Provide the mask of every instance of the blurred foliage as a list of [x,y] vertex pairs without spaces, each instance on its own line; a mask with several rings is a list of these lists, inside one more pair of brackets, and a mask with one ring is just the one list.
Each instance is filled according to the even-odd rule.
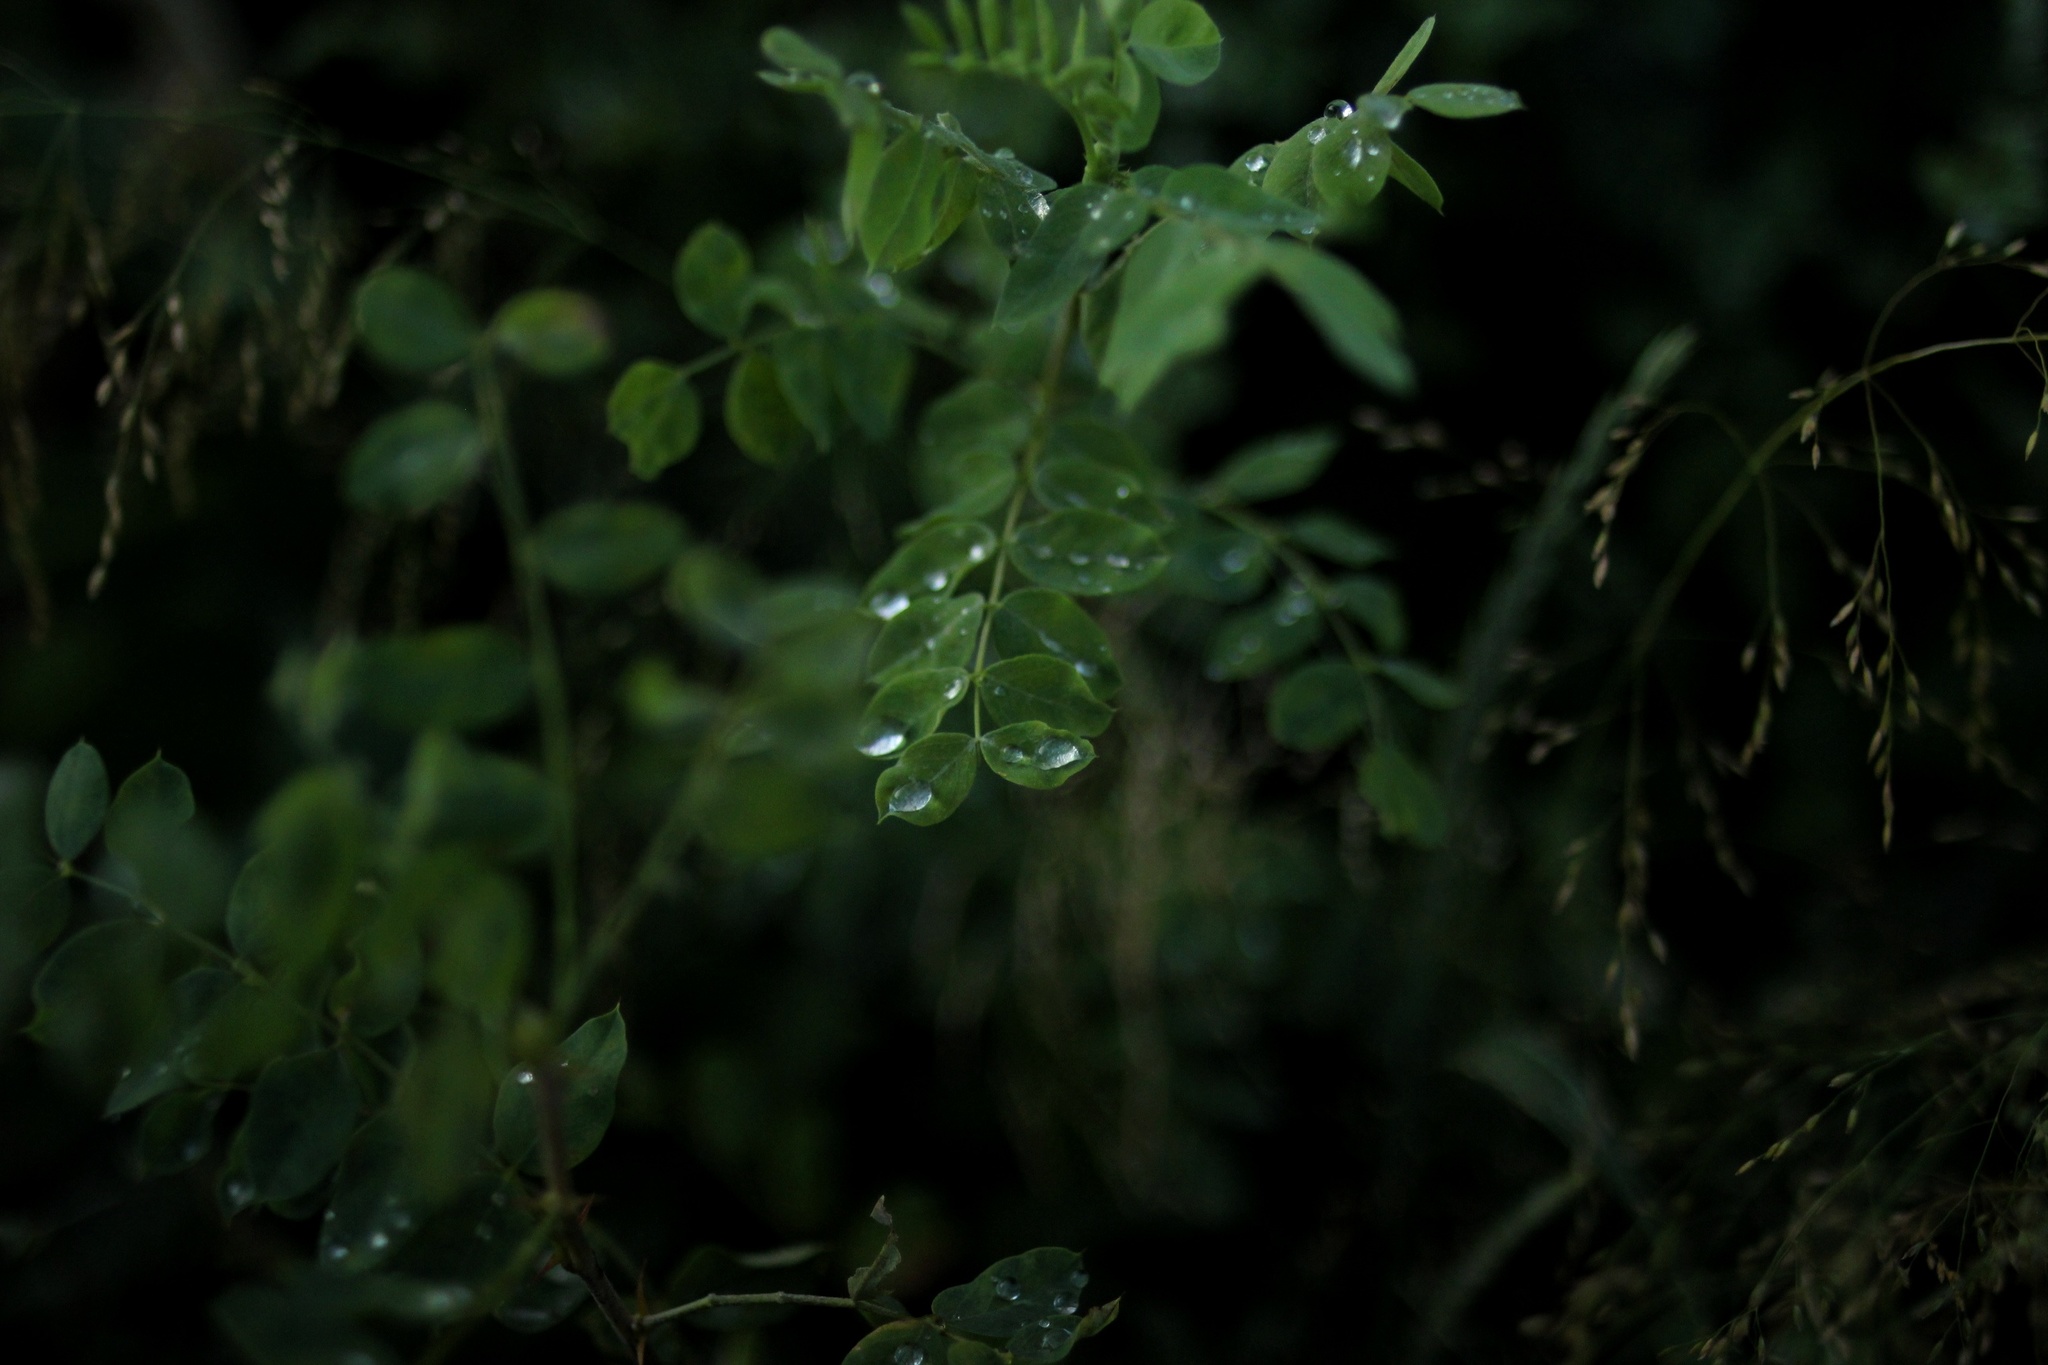
[[[1991,0],[1898,24],[1862,11],[1689,0],[1446,3],[1401,90],[1472,78],[1519,91],[1528,111],[1478,126],[1405,118],[1403,194],[1329,195],[1312,154],[1395,116],[1368,87],[1429,9],[1217,0],[1214,76],[1203,31],[1165,13],[1132,39],[1161,83],[1149,162],[1233,168],[1324,228],[1307,252],[1296,219],[1197,175],[1052,195],[1102,167],[1072,120],[1130,141],[1125,111],[1027,90],[936,5],[935,43],[886,5],[148,2],[10,6],[0,107],[0,501],[11,559],[0,581],[0,1014],[31,1035],[0,1046],[0,1310],[10,1342],[70,1359],[303,1358],[381,1358],[391,1340],[478,1357],[618,1353],[569,1263],[518,1278],[472,1335],[478,1265],[545,1262],[551,1222],[525,1200],[540,1121],[518,1087],[567,1032],[563,1116],[593,1258],[648,1309],[726,1292],[925,1302],[994,1349],[1035,1358],[1002,1303],[1053,1304],[1084,1246],[1103,1359],[1553,1358],[2026,1359],[2048,1338],[2038,1133],[2048,981],[2037,964],[2042,558],[2035,536],[2039,254],[2007,244],[2048,217],[2048,8]],[[988,568],[950,557],[889,579],[899,524],[994,513],[1025,483],[1050,550],[1158,565],[1083,613],[1089,575],[1011,592],[985,648],[1065,668],[1016,712],[976,690],[1011,738],[941,826],[875,825],[867,746],[944,726],[948,606],[993,593]],[[957,111],[946,157],[1043,172],[939,252],[849,208],[841,171],[878,92],[897,111]],[[1156,317],[1195,336],[1174,367],[1121,347],[1092,239],[1063,203],[1256,241]],[[668,1360],[838,1359],[861,1329],[755,1301],[711,1306],[650,1339]],[[1032,389],[1065,299],[1089,283],[1063,423],[1020,485]],[[571,900],[610,907],[587,979],[559,978],[563,774],[580,794]],[[939,573],[893,674],[863,610]],[[833,323],[751,348],[716,389],[690,365],[817,308]],[[770,47],[801,103],[755,79],[770,26],[788,25],[844,66]],[[508,553],[502,461],[514,446],[534,534]],[[527,666],[536,583],[560,643],[558,677]],[[873,1360],[942,1349],[913,1322],[879,1329]],[[1029,274],[1006,259],[1057,225],[1075,236]],[[1987,344],[1871,373],[1872,362],[1971,337]],[[1355,260],[1377,297],[1315,272]],[[279,1008],[248,967],[316,1008]]]

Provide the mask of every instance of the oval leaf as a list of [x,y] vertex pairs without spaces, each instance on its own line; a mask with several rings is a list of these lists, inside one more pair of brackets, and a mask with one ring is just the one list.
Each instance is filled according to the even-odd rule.
[[99,833],[109,807],[109,781],[103,761],[94,747],[81,739],[62,757],[47,789],[45,799],[45,830],[51,846],[61,861],[69,862],[76,859]]
[[1004,658],[1038,653],[1055,657],[1072,665],[1098,700],[1109,701],[1122,686],[1123,678],[1106,635],[1088,613],[1066,595],[1049,589],[1032,587],[1005,595],[991,628],[991,642]]
[[1221,62],[1222,35],[1205,9],[1193,0],[1153,0],[1137,16],[1129,36],[1130,49],[1134,57],[1161,80],[1178,85],[1193,85],[1209,77]]
[[967,734],[949,732],[929,736],[909,746],[897,762],[878,777],[874,796],[879,820],[895,817],[918,826],[934,825],[949,817],[970,794],[975,776],[975,743]]
[[856,747],[869,758],[887,758],[896,755],[908,745],[934,732],[946,712],[967,695],[969,675],[961,668],[940,668],[901,673],[883,686],[869,702],[857,732]]
[[405,267],[388,267],[369,275],[356,290],[353,309],[355,328],[366,350],[378,363],[400,371],[420,373],[441,369],[466,358],[478,332],[470,311],[452,288],[428,273]]
[[1333,748],[1358,732],[1368,715],[1364,682],[1350,662],[1325,660],[1304,665],[1277,684],[1269,700],[1267,715],[1269,731],[1280,744],[1306,752]]
[[1289,242],[1265,243],[1266,259],[1276,279],[1292,294],[1334,352],[1360,375],[1399,395],[1414,389],[1414,370],[1399,345],[1399,322],[1390,304],[1353,266],[1328,254]]
[[[614,1115],[616,1083],[627,1056],[626,1026],[617,1007],[607,1014],[588,1020],[563,1042],[552,1062],[560,1077],[562,1143],[570,1165],[580,1163],[596,1150]],[[501,1082],[494,1113],[494,1148],[501,1158],[534,1174],[545,1168],[540,1150],[536,1092],[539,1082],[534,1068],[516,1066]]]
[[674,289],[683,310],[692,322],[710,334],[728,339],[738,337],[745,329],[754,299],[749,287],[753,272],[751,256],[743,239],[719,222],[707,222],[696,229],[679,252],[674,267]]
[[1399,593],[1385,580],[1369,575],[1347,575],[1332,584],[1330,590],[1331,604],[1370,631],[1378,648],[1389,653],[1395,653],[1406,647],[1407,625]]
[[1289,537],[1298,546],[1333,562],[1352,568],[1361,568],[1393,558],[1395,553],[1391,543],[1334,513],[1314,512],[1299,517],[1289,526]]
[[989,559],[997,544],[995,533],[977,522],[955,521],[931,527],[900,548],[874,575],[862,592],[862,606],[885,622],[904,612],[917,597],[949,596],[963,576]]
[[1292,583],[1273,598],[1259,607],[1227,617],[1212,639],[1205,664],[1205,675],[1216,681],[1244,680],[1267,672],[1305,653],[1322,634],[1323,621],[1307,591]]
[[762,352],[748,352],[730,371],[724,399],[724,422],[733,442],[750,458],[772,468],[784,466],[802,457],[809,450],[809,439],[803,425],[789,405],[778,380],[774,361]]
[[1382,661],[1378,669],[1405,690],[1414,700],[1427,707],[1443,710],[1453,709],[1460,704],[1463,695],[1455,684],[1423,666],[1408,660],[1395,659]]
[[998,662],[985,669],[979,681],[981,703],[1000,726],[1039,720],[1059,729],[1091,737],[1103,733],[1113,716],[1112,708],[1097,699],[1073,664],[1050,655],[1024,654]]
[[1524,106],[1515,91],[1482,84],[1460,83],[1438,83],[1416,87],[1407,92],[1407,98],[1417,107],[1439,116],[1464,119],[1490,117],[1518,110]]
[[1314,230],[1317,221],[1314,212],[1268,193],[1223,166],[1197,165],[1177,169],[1159,189],[1162,201],[1177,212],[1240,233],[1263,235],[1278,231],[1301,232]]
[[563,378],[582,374],[600,365],[610,354],[609,336],[601,309],[586,295],[565,289],[545,288],[517,295],[501,308],[491,326],[495,344],[527,368],[545,377]]
[[1376,743],[1360,770],[1360,791],[1377,811],[1382,831],[1389,838],[1406,840],[1424,847],[1440,846],[1448,834],[1448,818],[1437,783],[1409,756],[1393,744]]
[[1062,510],[1019,528],[1010,551],[1011,562],[1033,582],[1076,595],[1095,596],[1135,591],[1149,584],[1164,570],[1170,554],[1152,530],[1112,513],[1082,508]]
[[661,574],[682,550],[685,536],[681,520],[666,508],[644,501],[591,501],[565,508],[549,516],[536,530],[532,543],[533,560],[543,576],[558,587],[576,594],[595,595],[627,591]]
[[699,440],[702,424],[701,404],[694,389],[680,368],[652,360],[640,360],[628,368],[615,385],[607,402],[607,424],[610,434],[627,444],[630,470],[643,480],[650,480],[689,455]]
[[468,412],[444,400],[423,400],[375,421],[352,451],[344,471],[344,490],[349,501],[366,509],[414,515],[427,511],[468,484],[481,468],[484,450],[481,432]]
[[1275,436],[1253,444],[1232,457],[1203,487],[1203,498],[1211,503],[1267,501],[1301,491],[1316,481],[1341,443],[1335,433],[1328,430],[1314,430]]
[[1092,762],[1095,752],[1089,740],[1034,720],[1001,727],[984,734],[980,741],[981,752],[989,767],[999,776],[1015,784],[1036,789],[1057,788]]
[[517,713],[526,701],[532,671],[520,642],[498,628],[480,624],[444,627],[414,635],[379,638],[361,645],[355,663],[355,687],[366,711],[383,724],[401,730],[444,728],[467,731],[488,727]]
[[867,680],[879,683],[913,670],[964,667],[971,655],[982,617],[983,597],[977,592],[950,599],[921,598],[887,621],[876,638],[867,660]]
[[1140,195],[1097,184],[1082,184],[1052,197],[1049,213],[1031,237],[1007,277],[996,310],[996,323],[1013,330],[1059,309],[1088,281],[1102,262],[1142,227],[1150,214],[1148,202]]
[[343,1158],[328,1211],[323,1218],[318,1241],[317,1259],[322,1267],[354,1273],[370,1270],[383,1262],[407,1240],[424,1214],[424,1202],[410,1177],[404,1135],[395,1118],[387,1113],[367,1123],[352,1139]]
[[248,1113],[237,1140],[242,1167],[253,1186],[253,1197],[258,1203],[292,1200],[313,1191],[342,1158],[362,1099],[345,1063],[334,1049],[322,1049],[272,1062],[258,1078],[252,1090]]

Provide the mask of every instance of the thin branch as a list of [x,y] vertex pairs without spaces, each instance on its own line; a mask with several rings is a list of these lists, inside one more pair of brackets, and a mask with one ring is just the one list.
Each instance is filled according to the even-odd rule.
[[853,1298],[814,1295],[782,1291],[757,1293],[711,1293],[681,1305],[638,1317],[633,1320],[636,1327],[645,1329],[698,1312],[722,1307],[769,1306],[811,1306],[856,1309],[860,1306]]
[[534,1067],[539,1135],[548,1184],[548,1201],[553,1233],[564,1253],[567,1267],[585,1282],[593,1301],[629,1352],[637,1352],[639,1333],[635,1318],[605,1274],[581,1223],[582,1209],[573,1189],[562,1122],[561,1068],[551,1062]]

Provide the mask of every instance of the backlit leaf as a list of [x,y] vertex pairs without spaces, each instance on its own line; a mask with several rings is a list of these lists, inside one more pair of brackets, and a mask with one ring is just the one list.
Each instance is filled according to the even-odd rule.
[[627,445],[631,472],[649,481],[693,452],[702,430],[702,406],[691,383],[678,367],[652,360],[640,360],[629,367],[615,384],[607,404],[607,425],[609,433]]
[[950,732],[931,735],[907,747],[896,763],[878,777],[874,793],[878,820],[895,817],[920,826],[936,825],[952,814],[971,792],[976,769],[975,744],[970,735]]
[[356,333],[373,359],[392,369],[419,374],[441,369],[467,357],[478,331],[469,309],[451,287],[428,273],[407,267],[386,267],[368,276],[357,288],[352,306]]
[[[559,1078],[563,1148],[570,1166],[580,1163],[597,1149],[613,1117],[617,1081],[627,1056],[627,1029],[617,1007],[608,1013],[586,1021],[561,1044],[556,1058],[540,1064],[556,1067]],[[493,1122],[495,1150],[502,1159],[535,1174],[544,1169],[537,1107],[540,1082],[534,1068],[521,1066],[508,1073],[499,1087]]]
[[344,490],[349,501],[360,508],[413,516],[428,510],[468,485],[482,466],[484,450],[481,432],[468,412],[445,400],[431,399],[414,403],[374,422],[354,448],[344,469]]

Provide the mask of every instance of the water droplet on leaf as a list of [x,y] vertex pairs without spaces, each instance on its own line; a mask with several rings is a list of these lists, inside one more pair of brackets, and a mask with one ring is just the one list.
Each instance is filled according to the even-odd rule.
[[906,813],[921,810],[930,804],[934,796],[932,787],[926,782],[914,780],[896,789],[889,798],[888,807],[891,813]]
[[1342,120],[1352,118],[1355,112],[1354,107],[1350,102],[1342,99],[1337,99],[1330,102],[1325,108],[1325,117]]
[[997,1297],[1005,1301],[1013,1302],[1020,1298],[1022,1291],[1020,1283],[1013,1277],[1003,1276],[997,1278],[993,1283],[992,1288]]

